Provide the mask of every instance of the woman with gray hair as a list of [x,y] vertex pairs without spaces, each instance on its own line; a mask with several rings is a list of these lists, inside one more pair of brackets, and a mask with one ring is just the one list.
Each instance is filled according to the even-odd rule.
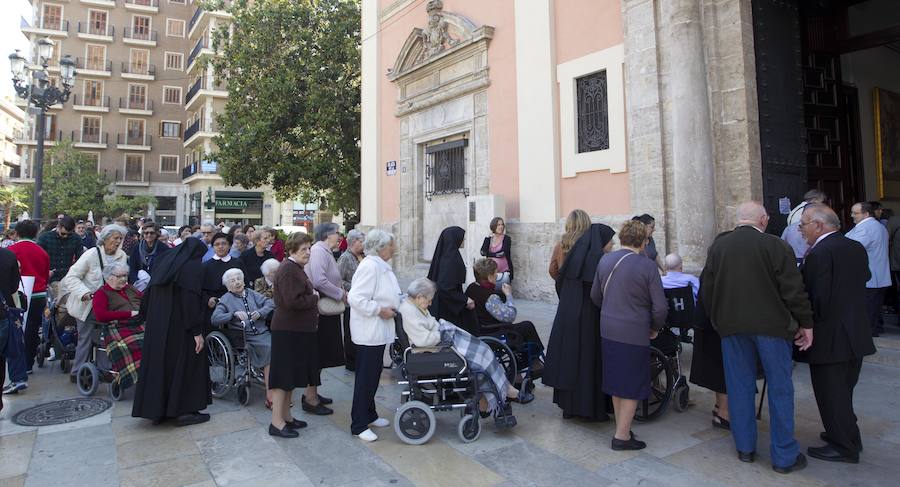
[[399,310],[403,318],[403,329],[407,334],[411,345],[415,347],[424,347],[435,346],[442,342],[452,343],[455,350],[464,357],[474,371],[484,373],[490,380],[480,384],[481,397],[478,408],[485,414],[492,413],[496,416],[513,416],[509,402],[518,400],[518,391],[508,381],[504,368],[498,363],[494,354],[489,346],[463,329],[443,319],[437,320],[428,312],[438,287],[428,278],[418,278],[411,283],[407,291],[407,297],[400,305]]
[[[347,293],[341,286],[341,277],[332,253],[339,243],[338,226],[333,223],[321,223],[314,228],[315,244],[311,247],[309,260],[304,269],[313,287],[321,295],[318,303],[319,315],[318,328],[316,332],[318,349],[318,368],[320,374],[320,369],[344,365],[344,354],[342,341],[340,316],[347,301]],[[309,386],[300,403],[304,411],[319,415],[333,414],[333,410],[324,406],[331,403],[331,399],[318,394],[316,386]],[[313,394],[318,397],[308,397],[307,394]]]
[[394,317],[400,302],[400,287],[388,261],[393,257],[395,247],[393,234],[375,228],[366,236],[364,244],[366,255],[354,273],[348,299],[352,312],[350,324],[351,332],[356,351],[356,371],[353,401],[351,412],[351,433],[366,442],[377,441],[377,436],[369,427],[387,427],[389,423],[388,419],[378,417],[375,405],[375,396],[379,383],[385,346],[395,340]]
[[119,247],[128,230],[119,225],[111,224],[104,227],[98,237],[97,246],[84,252],[61,281],[61,285],[69,295],[67,302],[68,313],[75,318],[77,323],[78,339],[70,379],[73,383],[79,368],[86,362],[90,355],[92,342],[99,338],[96,328],[96,322],[92,307],[92,299],[95,293],[103,284],[103,269],[116,262],[127,266],[128,255]]
[[263,262],[261,266],[262,277],[258,278],[254,283],[254,290],[267,298],[274,299],[274,277],[280,264],[279,260],[271,258]]
[[121,262],[113,262],[103,268],[102,272],[105,283],[93,296],[93,313],[97,323],[107,324],[104,343],[109,360],[116,374],[114,381],[122,391],[137,382],[144,336],[144,323],[139,315],[142,293],[128,283],[129,267]]
[[[342,288],[349,293],[354,273],[365,256],[363,250],[365,234],[358,230],[354,229],[349,231],[346,237],[347,249],[338,259],[337,265],[342,281]],[[343,322],[345,362],[345,368],[351,371],[355,371],[355,349],[352,341],[350,327],[351,313],[351,309],[348,305],[343,315]]]

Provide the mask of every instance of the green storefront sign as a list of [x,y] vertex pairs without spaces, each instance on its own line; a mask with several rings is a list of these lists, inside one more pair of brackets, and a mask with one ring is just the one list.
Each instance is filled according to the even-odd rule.
[[216,198],[215,203],[216,209],[244,209],[249,208],[250,201],[243,199]]

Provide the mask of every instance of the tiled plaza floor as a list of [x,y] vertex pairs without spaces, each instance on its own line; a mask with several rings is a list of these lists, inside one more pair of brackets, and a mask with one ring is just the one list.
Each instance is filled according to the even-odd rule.
[[[311,423],[297,439],[274,439],[265,432],[271,415],[263,406],[264,392],[256,387],[249,407],[241,407],[234,399],[218,400],[206,411],[213,415],[209,423],[184,428],[151,425],[149,421],[131,418],[131,393],[103,414],[72,424],[39,428],[19,427],[8,420],[15,412],[38,404],[78,394],[56,365],[36,371],[25,394],[3,397],[5,407],[0,417],[0,486],[174,486],[178,485],[343,486],[436,486],[529,485],[638,486],[787,485],[896,486],[900,475],[900,339],[895,326],[894,333],[878,340],[880,352],[866,361],[855,397],[865,448],[859,465],[833,464],[811,459],[806,470],[784,477],[770,470],[766,417],[761,423],[757,463],[744,465],[736,459],[730,435],[710,426],[711,393],[692,387],[692,406],[683,414],[671,410],[655,422],[634,425],[634,432],[649,445],[643,452],[613,452],[609,447],[614,424],[564,420],[552,401],[552,389],[538,385],[535,402],[514,408],[520,424],[510,432],[499,432],[486,420],[480,440],[463,445],[456,436],[457,413],[438,413],[438,431],[428,445],[411,446],[401,443],[391,428],[379,430],[380,441],[366,445],[349,434],[349,413],[353,375],[340,367],[325,371],[322,393],[335,399],[333,416],[312,417],[295,408],[295,415]],[[802,448],[820,444],[817,437],[821,428],[805,365],[795,369],[797,433]],[[400,399],[394,371],[385,371],[377,398],[381,414],[391,420]],[[520,318],[533,320],[546,340],[554,312],[554,306],[520,302]],[[691,346],[686,346],[685,371],[689,366]],[[104,385],[97,394],[106,394]]]

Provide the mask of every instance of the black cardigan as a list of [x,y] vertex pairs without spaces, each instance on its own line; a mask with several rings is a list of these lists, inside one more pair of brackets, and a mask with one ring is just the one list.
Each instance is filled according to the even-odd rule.
[[[510,281],[512,281],[514,276],[513,261],[511,255],[511,239],[508,235],[504,235],[501,251],[503,257],[505,257],[508,263]],[[492,236],[489,236],[484,239],[480,252],[482,256],[490,258],[491,257],[498,257],[498,253],[491,252],[490,248]]]

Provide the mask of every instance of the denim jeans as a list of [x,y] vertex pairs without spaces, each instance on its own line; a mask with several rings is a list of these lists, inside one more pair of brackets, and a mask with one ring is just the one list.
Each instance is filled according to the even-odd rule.
[[785,339],[760,335],[738,334],[722,338],[722,349],[727,389],[731,429],[737,451],[745,452],[756,452],[757,430],[755,415],[755,403],[757,368],[757,358],[761,362],[767,382],[770,423],[770,452],[773,466],[786,467],[794,464],[799,453],[799,446],[794,436],[794,393],[792,381],[792,343]]

